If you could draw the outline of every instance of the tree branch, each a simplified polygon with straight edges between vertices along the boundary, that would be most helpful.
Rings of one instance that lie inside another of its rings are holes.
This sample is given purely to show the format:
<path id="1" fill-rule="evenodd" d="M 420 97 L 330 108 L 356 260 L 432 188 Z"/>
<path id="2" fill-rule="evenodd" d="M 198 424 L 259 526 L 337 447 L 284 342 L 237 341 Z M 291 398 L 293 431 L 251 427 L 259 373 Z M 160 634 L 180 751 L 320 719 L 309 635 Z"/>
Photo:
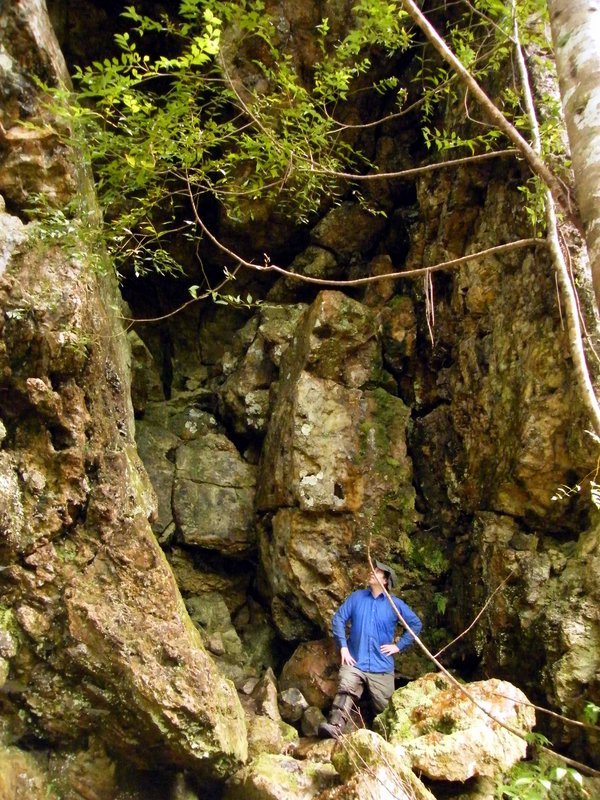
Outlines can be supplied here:
<path id="1" fill-rule="evenodd" d="M 296 273 L 271 263 L 266 255 L 264 264 L 258 264 L 245 259 L 222 243 L 207 227 L 198 212 L 190 183 L 188 181 L 188 190 L 195 220 L 203 232 L 217 248 L 240 265 L 261 272 L 275 272 L 288 278 L 315 285 L 338 287 L 352 287 L 366 285 L 383 280 L 392 280 L 420 276 L 429 273 L 455 267 L 471 261 L 528 247 L 546 247 L 546 240 L 533 238 L 523 239 L 499 245 L 454 259 L 427 267 L 388 273 L 355 279 L 343 280 L 316 278 Z"/>
<path id="2" fill-rule="evenodd" d="M 566 310 L 567 329 L 575 372 L 581 389 L 584 402 L 590 414 L 595 433 L 600 435 L 600 407 L 591 379 L 586 359 L 582 336 L 578 301 L 573 283 L 561 248 L 555 206 L 555 199 L 550 187 L 546 186 L 545 193 L 545 204 L 547 227 L 547 238 L 550 252 L 558 277 Z M 521 47 L 515 4 L 516 0 L 511 0 L 513 15 L 514 45 L 527 114 L 531 128 L 534 144 L 534 152 L 541 153 L 541 137 L 526 64 Z"/>
<path id="3" fill-rule="evenodd" d="M 400 0 L 402 6 L 425 35 L 434 48 L 453 69 L 479 103 L 485 113 L 501 132 L 512 142 L 522 155 L 534 174 L 538 175 L 550 191 L 556 202 L 579 232 L 584 233 L 578 214 L 574 213 L 571 200 L 563 185 L 549 168 L 541 157 L 523 137 L 491 100 L 468 70 L 463 65 L 430 23 L 413 0 Z"/>
<path id="4" fill-rule="evenodd" d="M 490 604 L 495 595 L 499 592 L 514 574 L 514 568 L 509 574 L 496 588 L 487 599 L 485 603 L 468 627 L 460 633 L 457 637 L 447 644 L 436 653 L 434 657 L 438 658 L 448 649 L 468 633 L 476 624 Z"/>
<path id="5" fill-rule="evenodd" d="M 496 717 L 469 692 L 441 663 L 427 647 L 417 634 L 415 634 L 404 619 L 394 603 L 391 596 L 386 587 L 382 586 L 383 593 L 393 609 L 401 625 L 412 637 L 418 647 L 460 693 L 473 703 L 476 708 L 500 727 L 521 739 L 528 742 L 524 734 Z M 593 777 L 600 777 L 600 772 L 587 765 L 571 759 L 549 748 L 539 745 L 540 750 Z M 370 539 L 367 548 L 367 557 L 370 569 L 374 572 L 374 566 L 371 556 L 371 544 Z M 512 699 L 516 704 L 520 701 Z"/>
<path id="6" fill-rule="evenodd" d="M 509 155 L 514 155 L 520 152 L 516 149 L 504 149 L 504 150 L 464 157 L 436 163 L 420 167 L 412 168 L 396 172 L 382 173 L 357 174 L 325 169 L 313 169 L 312 171 L 317 174 L 323 174 L 355 181 L 369 181 L 379 179 L 407 179 L 419 175 L 428 173 L 446 167 L 453 167 L 474 162 L 487 160 L 498 157 Z"/>

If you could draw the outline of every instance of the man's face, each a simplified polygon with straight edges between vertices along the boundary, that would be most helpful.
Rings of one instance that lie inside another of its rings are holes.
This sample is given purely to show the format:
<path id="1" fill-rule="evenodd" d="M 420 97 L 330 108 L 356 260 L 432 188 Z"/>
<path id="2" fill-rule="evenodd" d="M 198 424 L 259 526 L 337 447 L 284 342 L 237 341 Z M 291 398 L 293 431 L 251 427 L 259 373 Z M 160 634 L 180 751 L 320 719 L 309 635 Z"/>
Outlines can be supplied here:
<path id="1" fill-rule="evenodd" d="M 387 575 L 384 571 L 379 568 L 375 567 L 373 571 L 370 574 L 368 582 L 369 587 L 379 589 L 383 586 L 387 587 Z"/>

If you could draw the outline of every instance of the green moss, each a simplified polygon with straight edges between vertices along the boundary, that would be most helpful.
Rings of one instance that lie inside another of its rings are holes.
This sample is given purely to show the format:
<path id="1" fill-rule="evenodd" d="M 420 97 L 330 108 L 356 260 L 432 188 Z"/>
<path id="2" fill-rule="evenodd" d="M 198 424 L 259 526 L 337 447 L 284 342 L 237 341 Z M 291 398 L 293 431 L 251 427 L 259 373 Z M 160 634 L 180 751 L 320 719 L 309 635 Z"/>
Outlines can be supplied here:
<path id="1" fill-rule="evenodd" d="M 436 577 L 443 575 L 450 567 L 450 560 L 439 545 L 431 538 L 421 540 L 418 544 L 414 544 L 412 549 L 411 560 L 414 566 L 418 569 L 424 569 Z"/>
<path id="2" fill-rule="evenodd" d="M 279 723 L 283 739 L 285 745 L 288 745 L 297 743 L 299 736 L 298 731 L 291 725 L 290 725 L 282 720 Z"/>
<path id="3" fill-rule="evenodd" d="M 336 781 L 337 773 L 331 765 L 314 762 L 307 760 L 300 762 L 295 760 L 290 757 L 267 754 L 261 754 L 256 760 L 252 771 L 256 774 L 264 775 L 270 783 L 288 792 L 290 797 L 306 794 L 307 783 L 313 785 L 316 789 L 320 790 Z"/>
<path id="4" fill-rule="evenodd" d="M 360 442 L 359 453 L 356 460 L 360 463 L 366 460 L 370 451 L 375 450 L 375 458 L 374 467 L 381 474 L 389 474 L 390 467 L 397 468 L 402 468 L 402 464 L 390 453 L 390 444 L 400 436 L 404 437 L 409 410 L 402 401 L 382 388 L 377 388 L 368 392 L 368 396 L 373 402 L 371 409 L 371 417 L 362 422 L 359 427 Z"/>
<path id="5" fill-rule="evenodd" d="M 404 713 L 399 714 L 389 706 L 387 709 L 375 718 L 373 725 L 375 731 L 384 737 L 387 741 L 394 742 L 400 742 L 412 739 L 414 735 L 413 727 L 408 716 Z"/>
<path id="6" fill-rule="evenodd" d="M 20 638 L 20 629 L 12 609 L 4 606 L 0 605 L 0 632 L 2 632 L 5 641 L 4 650 L 4 654 L 8 659 L 17 655 Z"/>
<path id="7" fill-rule="evenodd" d="M 381 388 L 376 388 L 370 393 L 375 401 L 374 421 L 374 425 L 376 433 L 376 443 L 379 449 L 383 451 L 387 450 L 389 446 L 391 432 L 395 430 L 399 423 L 404 430 L 408 414 L 408 409 L 400 399 Z"/>
<path id="8" fill-rule="evenodd" d="M 456 721 L 449 715 L 444 715 L 438 719 L 432 719 L 421 726 L 421 734 L 428 734 L 433 732 L 437 732 L 448 735 L 454 732 L 457 728 Z"/>

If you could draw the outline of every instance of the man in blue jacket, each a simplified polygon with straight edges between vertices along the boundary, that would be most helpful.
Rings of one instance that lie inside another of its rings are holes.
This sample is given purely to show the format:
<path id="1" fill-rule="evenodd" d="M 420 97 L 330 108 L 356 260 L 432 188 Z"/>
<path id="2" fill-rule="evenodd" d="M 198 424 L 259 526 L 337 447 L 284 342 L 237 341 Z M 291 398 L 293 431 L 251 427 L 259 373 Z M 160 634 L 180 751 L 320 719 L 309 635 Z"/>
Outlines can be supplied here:
<path id="1" fill-rule="evenodd" d="M 338 738 L 344 731 L 350 719 L 351 713 L 366 687 L 377 714 L 384 710 L 394 690 L 394 655 L 404 650 L 414 642 L 410 632 L 404 629 L 402 634 L 396 641 L 395 630 L 400 620 L 383 591 L 384 586 L 391 593 L 396 580 L 395 572 L 387 565 L 375 560 L 373 572 L 369 575 L 368 588 L 353 592 L 340 606 L 333 617 L 332 626 L 333 635 L 340 649 L 341 663 L 338 688 L 328 722 L 319 726 L 319 735 L 324 738 Z M 411 630 L 418 635 L 422 627 L 419 617 L 398 597 L 392 596 L 395 607 Z M 346 631 L 348 622 L 351 626 L 348 638 Z"/>

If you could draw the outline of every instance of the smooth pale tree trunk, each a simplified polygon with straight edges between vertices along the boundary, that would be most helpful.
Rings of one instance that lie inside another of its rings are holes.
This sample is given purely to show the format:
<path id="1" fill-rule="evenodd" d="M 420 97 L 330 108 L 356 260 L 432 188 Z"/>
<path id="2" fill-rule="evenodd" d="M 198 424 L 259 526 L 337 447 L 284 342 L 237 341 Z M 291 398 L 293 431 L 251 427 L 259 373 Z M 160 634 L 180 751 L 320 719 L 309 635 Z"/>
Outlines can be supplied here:
<path id="1" fill-rule="evenodd" d="M 576 195 L 588 251 L 596 302 L 600 307 L 600 0 L 546 0 L 550 16 L 554 51 L 564 114 L 570 146 L 576 189 Z"/>

